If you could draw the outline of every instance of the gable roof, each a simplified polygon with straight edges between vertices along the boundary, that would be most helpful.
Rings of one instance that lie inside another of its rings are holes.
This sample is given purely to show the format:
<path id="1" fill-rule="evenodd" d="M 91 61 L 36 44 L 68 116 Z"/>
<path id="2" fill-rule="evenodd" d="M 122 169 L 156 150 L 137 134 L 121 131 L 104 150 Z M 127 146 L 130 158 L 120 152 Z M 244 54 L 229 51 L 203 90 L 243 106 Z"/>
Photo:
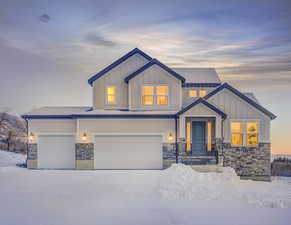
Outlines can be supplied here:
<path id="1" fill-rule="evenodd" d="M 176 114 L 178 116 L 184 113 L 197 105 L 201 103 L 202 104 L 204 105 L 213 111 L 220 115 L 221 115 L 221 116 L 224 120 L 227 116 L 226 114 L 216 107 L 208 102 L 204 99 L 202 98 L 200 98 L 196 100 L 192 103 L 181 110 Z"/>
<path id="2" fill-rule="evenodd" d="M 136 54 L 139 54 L 148 60 L 152 60 L 152 58 L 148 55 L 139 49 L 137 48 L 134 49 L 123 56 L 108 66 L 106 67 L 102 70 L 90 78 L 89 77 L 88 82 L 92 87 L 92 83 L 117 66 L 132 56 Z"/>
<path id="3" fill-rule="evenodd" d="M 221 82 L 219 76 L 214 68 L 172 68 L 174 71 L 182 75 L 186 80 L 186 84 L 189 83 L 195 83 L 193 84 L 200 83 L 202 84 L 207 83 L 216 83 L 220 84 Z"/>
<path id="4" fill-rule="evenodd" d="M 207 95 L 203 98 L 207 100 L 208 99 L 214 95 L 218 93 L 224 89 L 227 89 L 254 107 L 263 113 L 268 116 L 272 119 L 275 119 L 276 117 L 276 115 L 275 115 L 269 111 L 252 99 L 238 90 L 233 87 L 227 83 L 224 83 L 211 92 L 207 94 Z"/>
<path id="5" fill-rule="evenodd" d="M 185 82 L 185 78 L 173 70 L 162 63 L 156 59 L 152 59 L 149 63 L 146 64 L 142 67 L 136 71 L 126 77 L 124 80 L 127 83 L 133 78 L 149 68 L 154 65 L 157 65 L 166 71 L 170 74 L 172 75 L 176 78 L 182 81 L 183 84 Z"/>

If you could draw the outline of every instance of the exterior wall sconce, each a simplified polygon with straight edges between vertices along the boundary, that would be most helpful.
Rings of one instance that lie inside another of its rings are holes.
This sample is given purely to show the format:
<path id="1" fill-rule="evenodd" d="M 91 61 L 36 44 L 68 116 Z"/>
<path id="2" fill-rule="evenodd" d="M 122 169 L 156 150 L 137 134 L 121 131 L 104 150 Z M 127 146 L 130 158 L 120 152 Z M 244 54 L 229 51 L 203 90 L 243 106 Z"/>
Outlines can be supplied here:
<path id="1" fill-rule="evenodd" d="M 174 137 L 173 137 L 172 133 L 169 133 L 168 138 L 169 141 L 173 141 Z"/>
<path id="2" fill-rule="evenodd" d="M 84 132 L 82 136 L 82 140 L 85 141 L 87 140 L 87 134 Z"/>
<path id="3" fill-rule="evenodd" d="M 35 136 L 34 133 L 30 132 L 29 137 L 29 141 L 34 141 L 35 140 Z"/>

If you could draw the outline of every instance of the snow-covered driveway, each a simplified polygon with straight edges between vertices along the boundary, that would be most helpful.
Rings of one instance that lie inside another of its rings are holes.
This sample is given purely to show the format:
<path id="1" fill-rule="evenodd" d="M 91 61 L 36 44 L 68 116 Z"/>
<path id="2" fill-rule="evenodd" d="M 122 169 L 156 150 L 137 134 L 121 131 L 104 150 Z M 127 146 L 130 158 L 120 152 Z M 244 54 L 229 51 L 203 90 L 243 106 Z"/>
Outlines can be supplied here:
<path id="1" fill-rule="evenodd" d="M 240 181 L 228 168 L 224 174 L 198 173 L 186 166 L 178 165 L 163 171 L 133 171 L 129 170 L 119 171 L 110 170 L 106 171 L 79 171 L 29 170 L 21 168 L 15 166 L 16 162 L 22 162 L 25 158 L 20 155 L 0 151 L 0 225 L 53 225 L 120 224 L 132 225 L 153 224 L 165 225 L 172 224 L 182 225 L 191 224 L 222 224 L 241 225 L 250 224 L 271 225 L 290 224 L 291 218 L 291 179 L 277 179 L 271 183 L 246 181 Z"/>

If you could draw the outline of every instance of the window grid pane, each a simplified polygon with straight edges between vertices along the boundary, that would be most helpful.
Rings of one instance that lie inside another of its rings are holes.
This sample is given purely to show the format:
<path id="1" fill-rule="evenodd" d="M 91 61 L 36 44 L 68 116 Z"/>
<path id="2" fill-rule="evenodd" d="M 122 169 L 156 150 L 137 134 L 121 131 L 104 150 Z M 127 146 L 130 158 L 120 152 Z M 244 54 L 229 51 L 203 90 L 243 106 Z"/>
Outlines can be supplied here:
<path id="1" fill-rule="evenodd" d="M 153 105 L 154 103 L 154 97 L 150 95 L 149 96 L 145 96 L 141 97 L 143 98 L 143 105 Z"/>
<path id="2" fill-rule="evenodd" d="M 234 145 L 239 146 L 243 145 L 243 134 L 232 134 L 231 137 L 231 144 Z"/>
<path id="3" fill-rule="evenodd" d="M 202 97 L 206 96 L 207 92 L 206 90 L 200 90 L 199 92 L 199 96 Z"/>
<path id="4" fill-rule="evenodd" d="M 154 95 L 154 86 L 143 86 L 143 95 Z"/>
<path id="5" fill-rule="evenodd" d="M 241 133 L 242 131 L 242 123 L 240 122 L 231 122 L 231 132 L 234 133 Z"/>
<path id="6" fill-rule="evenodd" d="M 156 89 L 156 94 L 159 95 L 168 95 L 168 86 L 157 86 Z"/>
<path id="7" fill-rule="evenodd" d="M 157 96 L 157 104 L 160 105 L 167 105 L 168 103 L 168 96 Z"/>
<path id="8" fill-rule="evenodd" d="M 197 91 L 195 90 L 189 90 L 189 97 L 197 97 Z"/>

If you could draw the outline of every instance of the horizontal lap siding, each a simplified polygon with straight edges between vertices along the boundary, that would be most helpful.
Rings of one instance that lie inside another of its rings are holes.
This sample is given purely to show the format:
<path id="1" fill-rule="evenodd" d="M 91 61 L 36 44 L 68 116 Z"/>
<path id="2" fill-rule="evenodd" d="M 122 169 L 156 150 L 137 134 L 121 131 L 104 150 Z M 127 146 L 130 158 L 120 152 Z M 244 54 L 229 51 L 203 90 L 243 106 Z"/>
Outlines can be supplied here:
<path id="1" fill-rule="evenodd" d="M 83 132 L 87 132 L 88 136 L 88 142 L 92 141 L 92 133 L 111 133 L 113 134 L 118 133 L 132 133 L 136 134 L 141 133 L 163 133 L 165 137 L 171 132 L 174 137 L 175 133 L 175 119 L 79 119 L 79 139 Z M 167 140 L 165 139 L 162 141 L 167 142 Z"/>
<path id="2" fill-rule="evenodd" d="M 260 127 L 260 131 L 259 138 L 260 142 L 270 142 L 270 119 L 265 115 L 249 104 L 228 90 L 224 89 L 224 90 L 208 99 L 209 102 L 217 107 L 227 114 L 227 118 L 224 123 L 224 137 L 226 142 L 230 142 L 230 120 L 258 120 Z"/>
<path id="3" fill-rule="evenodd" d="M 150 109 L 159 110 L 180 110 L 181 92 L 181 81 L 177 79 L 170 74 L 166 71 L 154 64 L 153 66 L 144 71 L 129 81 L 130 89 L 130 105 L 131 109 L 135 109 L 152 110 Z M 160 85 L 169 85 L 169 106 L 143 106 L 141 101 L 142 93 L 142 86 L 147 84 Z"/>
<path id="4" fill-rule="evenodd" d="M 128 108 L 128 85 L 124 82 L 124 78 L 144 65 L 148 62 L 146 59 L 138 54 L 136 54 L 131 57 L 110 71 L 100 78 L 93 82 L 93 105 L 94 109 L 100 109 L 116 107 L 117 108 Z M 105 90 L 106 86 L 116 86 L 116 99 L 117 101 L 115 105 L 109 106 L 105 104 Z"/>

